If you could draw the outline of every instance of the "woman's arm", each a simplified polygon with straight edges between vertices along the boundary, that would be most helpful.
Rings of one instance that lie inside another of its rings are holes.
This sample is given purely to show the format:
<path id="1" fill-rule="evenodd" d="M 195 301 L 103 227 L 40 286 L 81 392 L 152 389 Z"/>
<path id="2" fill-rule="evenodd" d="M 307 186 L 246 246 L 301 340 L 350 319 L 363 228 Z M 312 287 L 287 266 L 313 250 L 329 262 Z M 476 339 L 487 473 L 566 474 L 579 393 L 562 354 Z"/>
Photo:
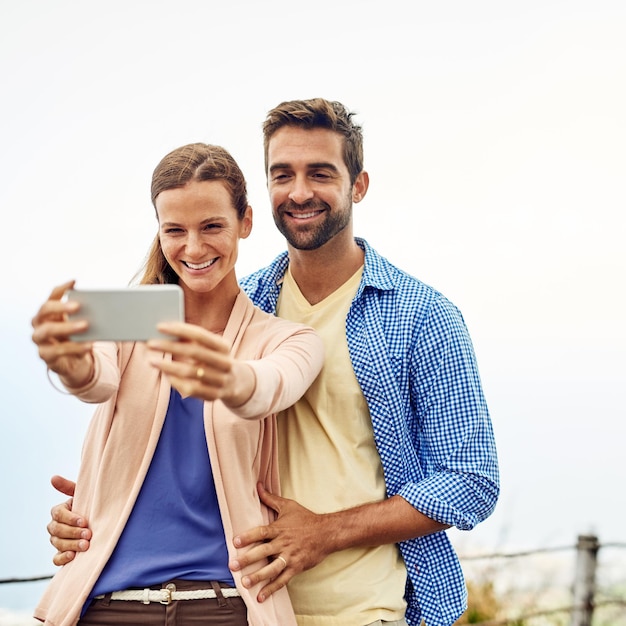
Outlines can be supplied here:
<path id="1" fill-rule="evenodd" d="M 320 338 L 312 329 L 294 324 L 267 355 L 258 359 L 240 359 L 230 355 L 228 344 L 223 338 L 195 325 L 184 323 L 170 323 L 159 325 L 160 332 L 175 336 L 179 340 L 157 339 L 148 342 L 148 347 L 158 353 L 166 352 L 172 354 L 172 360 L 155 360 L 152 364 L 167 375 L 172 385 L 184 396 L 193 396 L 209 401 L 220 399 L 239 416 L 245 418 L 261 418 L 290 406 L 304 394 L 319 372 L 323 363 L 323 345 Z"/>

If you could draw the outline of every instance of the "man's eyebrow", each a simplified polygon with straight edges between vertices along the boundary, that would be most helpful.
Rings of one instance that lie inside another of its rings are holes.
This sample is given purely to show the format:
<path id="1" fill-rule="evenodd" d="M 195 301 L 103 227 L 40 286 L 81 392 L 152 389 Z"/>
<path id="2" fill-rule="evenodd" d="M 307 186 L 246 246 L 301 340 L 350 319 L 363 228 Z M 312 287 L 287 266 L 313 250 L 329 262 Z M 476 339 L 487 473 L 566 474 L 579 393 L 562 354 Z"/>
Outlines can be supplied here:
<path id="1" fill-rule="evenodd" d="M 337 173 L 339 170 L 336 165 L 330 162 L 314 162 L 306 164 L 307 169 L 329 169 Z M 286 169 L 290 169 L 293 167 L 288 163 L 275 163 L 269 166 L 269 171 L 272 172 L 276 170 Z"/>
<path id="2" fill-rule="evenodd" d="M 318 162 L 316 163 L 312 163 L 308 164 L 308 168 L 311 169 L 329 169 L 335 172 L 339 171 L 337 166 L 334 164 L 330 162 Z"/>
<path id="3" fill-rule="evenodd" d="M 270 172 L 281 169 L 287 169 L 290 167 L 289 164 L 285 163 L 275 163 L 271 165 L 270 164 L 269 170 Z"/>

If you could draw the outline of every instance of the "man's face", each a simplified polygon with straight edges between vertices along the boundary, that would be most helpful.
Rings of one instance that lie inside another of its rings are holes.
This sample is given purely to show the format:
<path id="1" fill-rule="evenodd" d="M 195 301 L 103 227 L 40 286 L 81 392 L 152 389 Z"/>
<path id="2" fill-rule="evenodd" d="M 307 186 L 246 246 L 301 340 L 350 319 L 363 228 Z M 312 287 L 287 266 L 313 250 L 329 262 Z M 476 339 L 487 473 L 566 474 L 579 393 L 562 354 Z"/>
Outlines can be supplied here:
<path id="1" fill-rule="evenodd" d="M 352 188 L 348 170 L 343 160 L 343 138 L 339 133 L 321 128 L 309 130 L 288 126 L 280 129 L 271 137 L 268 147 L 268 186 L 275 224 L 291 246 L 301 250 L 314 250 L 319 248 L 345 229 L 352 221 Z"/>

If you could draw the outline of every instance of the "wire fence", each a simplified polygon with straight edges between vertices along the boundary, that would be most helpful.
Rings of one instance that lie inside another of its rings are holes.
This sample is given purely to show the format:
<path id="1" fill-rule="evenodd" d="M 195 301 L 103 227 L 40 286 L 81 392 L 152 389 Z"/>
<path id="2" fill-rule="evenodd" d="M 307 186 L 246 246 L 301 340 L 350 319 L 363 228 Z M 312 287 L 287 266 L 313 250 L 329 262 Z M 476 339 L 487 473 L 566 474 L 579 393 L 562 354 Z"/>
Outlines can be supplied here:
<path id="1" fill-rule="evenodd" d="M 470 597 L 468 610 L 457 624 L 473 624 L 487 626 L 626 626 L 626 543 L 616 542 L 600 543 L 595 535 L 580 535 L 576 544 L 514 552 L 461 557 L 467 574 Z M 599 551 L 605 557 L 612 551 L 623 550 L 621 562 L 611 572 L 610 561 L 604 561 L 604 570 L 597 567 Z M 527 562 L 534 560 L 530 569 Z"/>
<path id="2" fill-rule="evenodd" d="M 626 567 L 620 567 L 617 580 L 608 580 L 598 585 L 597 566 L 597 557 L 600 550 L 604 553 L 608 550 L 626 550 L 626 543 L 618 542 L 600 543 L 594 535 L 580 535 L 576 544 L 514 552 L 467 556 L 461 556 L 465 568 L 473 571 L 466 572 L 470 591 L 468 610 L 456 624 L 474 624 L 482 626 L 626 626 Z M 563 576 L 554 576 L 553 570 L 543 568 L 543 578 L 537 575 L 538 570 L 524 568 L 525 576 L 533 579 L 540 584 L 529 593 L 523 579 L 515 570 L 507 572 L 501 563 L 539 557 L 556 553 L 575 554 L 573 571 L 565 572 L 569 577 L 569 585 L 565 583 Z M 0 584 L 26 583 L 43 581 L 53 578 L 51 574 L 21 578 L 10 578 L 0 579 Z M 474 567 L 482 562 L 483 567 Z M 563 602 L 567 596 L 570 602 Z"/>

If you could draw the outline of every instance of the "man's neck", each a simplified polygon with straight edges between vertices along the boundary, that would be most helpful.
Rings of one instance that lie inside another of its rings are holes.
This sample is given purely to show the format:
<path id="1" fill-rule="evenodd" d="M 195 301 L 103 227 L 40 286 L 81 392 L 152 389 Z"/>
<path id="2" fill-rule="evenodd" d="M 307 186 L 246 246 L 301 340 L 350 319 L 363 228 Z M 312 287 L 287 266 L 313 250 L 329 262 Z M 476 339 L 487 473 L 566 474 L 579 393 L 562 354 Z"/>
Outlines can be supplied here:
<path id="1" fill-rule="evenodd" d="M 302 294 L 311 305 L 317 304 L 339 288 L 354 275 L 364 262 L 364 252 L 358 245 L 351 236 L 349 241 L 341 241 L 336 237 L 321 248 L 314 250 L 298 250 L 289 246 L 289 260 L 291 273 Z"/>

